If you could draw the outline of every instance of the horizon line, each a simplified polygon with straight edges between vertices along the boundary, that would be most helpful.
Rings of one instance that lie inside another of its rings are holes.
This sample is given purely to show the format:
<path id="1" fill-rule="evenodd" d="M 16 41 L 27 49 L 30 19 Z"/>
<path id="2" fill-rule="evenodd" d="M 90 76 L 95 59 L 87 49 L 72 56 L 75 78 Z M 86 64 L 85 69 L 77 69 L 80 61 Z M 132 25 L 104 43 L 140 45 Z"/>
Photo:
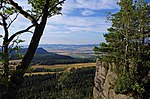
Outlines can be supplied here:
<path id="1" fill-rule="evenodd" d="M 39 44 L 39 46 L 42 45 L 98 45 L 99 43 L 86 44 L 63 44 L 59 43 L 61 44 L 57 43 L 52 43 L 50 44 Z M 27 46 L 29 44 L 19 44 L 22 46 Z"/>

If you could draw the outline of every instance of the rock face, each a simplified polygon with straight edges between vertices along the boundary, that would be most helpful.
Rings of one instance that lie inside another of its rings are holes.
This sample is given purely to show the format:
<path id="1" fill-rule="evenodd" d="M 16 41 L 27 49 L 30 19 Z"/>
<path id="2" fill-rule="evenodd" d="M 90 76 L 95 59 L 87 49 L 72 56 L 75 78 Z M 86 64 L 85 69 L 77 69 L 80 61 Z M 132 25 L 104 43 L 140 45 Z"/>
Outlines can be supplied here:
<path id="1" fill-rule="evenodd" d="M 116 77 L 115 73 L 112 72 L 110 67 L 109 64 L 102 62 L 97 61 L 96 68 L 96 72 L 95 76 L 94 83 L 95 84 L 93 90 L 93 95 L 94 99 L 135 99 L 132 97 L 120 94 L 116 94 L 114 90 L 114 86 L 115 80 L 117 76 Z"/>

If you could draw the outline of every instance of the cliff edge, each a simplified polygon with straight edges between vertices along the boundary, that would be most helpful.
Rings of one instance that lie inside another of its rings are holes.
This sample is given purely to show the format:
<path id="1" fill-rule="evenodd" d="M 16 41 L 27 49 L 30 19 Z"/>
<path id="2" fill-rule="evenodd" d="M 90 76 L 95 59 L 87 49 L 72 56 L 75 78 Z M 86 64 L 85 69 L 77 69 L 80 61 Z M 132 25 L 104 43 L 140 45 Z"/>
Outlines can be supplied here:
<path id="1" fill-rule="evenodd" d="M 117 77 L 115 73 L 112 72 L 110 66 L 108 65 L 111 65 L 104 62 L 101 62 L 97 60 L 96 67 L 96 71 L 94 81 L 93 95 L 94 99 L 134 99 L 133 97 L 125 95 L 120 94 L 116 94 L 114 90 L 114 85 L 116 77 Z"/>

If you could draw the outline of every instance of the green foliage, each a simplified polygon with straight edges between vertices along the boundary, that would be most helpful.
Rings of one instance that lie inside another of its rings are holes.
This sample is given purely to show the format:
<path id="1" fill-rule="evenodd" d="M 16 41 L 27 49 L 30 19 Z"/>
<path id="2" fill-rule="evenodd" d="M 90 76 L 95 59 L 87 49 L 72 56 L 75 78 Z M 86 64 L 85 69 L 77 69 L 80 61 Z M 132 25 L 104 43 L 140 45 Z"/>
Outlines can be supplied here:
<path id="1" fill-rule="evenodd" d="M 33 72 L 31 73 L 36 72 L 64 72 L 62 71 L 66 70 L 66 68 L 62 68 L 50 69 L 40 68 L 32 69 L 34 68 L 29 68 L 26 72 L 26 73 L 30 73 Z"/>
<path id="2" fill-rule="evenodd" d="M 118 93 L 125 93 L 123 94 L 131 92 L 138 92 L 141 96 L 145 91 L 144 86 L 139 84 L 137 81 L 138 81 L 138 74 L 137 76 L 136 72 L 132 71 L 129 72 L 124 69 L 123 68 L 118 76 L 118 78 L 116 80 L 115 92 Z"/>
<path id="3" fill-rule="evenodd" d="M 36 98 L 51 99 L 93 99 L 92 92 L 94 84 L 95 67 L 86 67 L 88 68 L 71 69 L 71 71 L 69 72 L 65 72 L 61 74 L 55 74 L 41 75 L 25 76 L 24 79 L 25 79 L 19 90 L 17 94 L 17 98 L 22 99 L 26 99 L 32 98 L 32 99 Z"/>
<path id="4" fill-rule="evenodd" d="M 149 93 L 146 87 L 148 86 L 146 86 L 150 80 L 148 77 L 148 73 L 150 70 L 150 61 L 149 63 L 150 57 L 150 52 L 149 45 L 150 43 L 148 39 L 150 38 L 149 28 L 150 24 L 149 25 L 150 15 L 150 11 L 149 13 L 150 6 L 148 3 L 143 0 L 138 0 L 134 4 L 133 0 L 122 0 L 118 3 L 121 8 L 120 7 L 120 11 L 115 14 L 113 14 L 110 20 L 112 21 L 112 25 L 113 26 L 108 29 L 109 33 L 105 34 L 104 35 L 105 38 L 107 43 L 101 43 L 99 48 L 95 46 L 94 50 L 97 55 L 100 59 L 102 61 L 110 62 L 115 64 L 115 66 L 116 66 L 114 71 L 117 73 L 118 77 L 116 80 L 115 89 L 117 93 L 134 93 L 139 94 L 145 98 L 145 94 L 143 93 Z"/>
<path id="5" fill-rule="evenodd" d="M 32 15 L 33 16 L 38 20 L 43 14 L 43 9 L 46 2 L 46 0 L 28 0 L 28 5 L 29 3 L 32 7 L 32 9 L 27 11 L 30 12 Z M 61 1 L 59 0 L 50 0 L 49 11 L 49 17 L 56 15 L 61 14 L 61 11 L 62 7 L 60 6 L 55 6 Z M 61 5 L 65 2 L 63 1 L 59 4 Z"/>
<path id="6" fill-rule="evenodd" d="M 13 6 L 12 6 L 8 4 L 8 1 L 4 0 L 2 2 L 1 0 L 1 5 L 3 8 L 4 9 L 1 8 L 0 9 L 1 9 L 0 12 L 0 13 L 4 15 L 7 20 L 11 15 L 12 15 L 18 12 L 17 11 Z"/>
<path id="7" fill-rule="evenodd" d="M 6 88 L 7 88 L 9 83 L 6 77 L 2 77 L 2 75 L 0 75 L 0 97 L 6 92 Z"/>

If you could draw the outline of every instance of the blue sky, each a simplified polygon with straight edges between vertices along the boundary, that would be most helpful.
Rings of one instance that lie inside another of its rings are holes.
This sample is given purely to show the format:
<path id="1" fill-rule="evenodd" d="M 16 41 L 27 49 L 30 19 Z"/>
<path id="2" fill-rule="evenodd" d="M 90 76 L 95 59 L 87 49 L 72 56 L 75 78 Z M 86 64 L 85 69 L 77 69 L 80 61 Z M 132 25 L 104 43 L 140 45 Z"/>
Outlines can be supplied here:
<path id="1" fill-rule="evenodd" d="M 103 34 L 107 32 L 107 28 L 110 27 L 110 23 L 108 22 L 106 22 L 106 16 L 105 18 L 106 12 L 113 11 L 113 12 L 119 9 L 118 8 L 117 4 L 116 6 L 117 0 L 66 0 L 66 2 L 64 4 L 62 12 L 63 15 L 53 16 L 55 17 L 50 18 L 44 35 L 41 41 L 41 43 L 55 43 L 60 44 L 58 43 L 65 44 L 97 44 L 104 41 Z"/>
<path id="2" fill-rule="evenodd" d="M 114 13 L 118 11 L 119 10 L 119 6 L 116 4 L 118 0 L 66 0 L 66 1 L 63 6 L 62 13 L 64 15 L 57 15 L 52 17 L 48 19 L 48 22 L 40 43 L 41 44 L 97 44 L 105 41 L 102 34 L 107 33 L 107 27 L 108 29 L 111 25 L 111 23 L 110 22 L 106 22 L 106 12 L 112 12 Z M 24 29 L 25 27 L 30 25 L 30 22 L 26 19 L 21 16 L 18 17 L 20 18 L 18 18 L 10 29 L 11 33 L 13 33 L 17 30 Z M 25 40 L 26 41 L 22 44 L 28 44 L 32 35 L 33 34 L 27 33 L 24 34 L 19 37 Z M 23 6 L 24 9 L 28 8 L 28 6 L 26 2 L 25 1 L 27 0 L 14 0 L 19 3 L 19 5 Z M 0 32 L 2 32 L 1 29 Z"/>

